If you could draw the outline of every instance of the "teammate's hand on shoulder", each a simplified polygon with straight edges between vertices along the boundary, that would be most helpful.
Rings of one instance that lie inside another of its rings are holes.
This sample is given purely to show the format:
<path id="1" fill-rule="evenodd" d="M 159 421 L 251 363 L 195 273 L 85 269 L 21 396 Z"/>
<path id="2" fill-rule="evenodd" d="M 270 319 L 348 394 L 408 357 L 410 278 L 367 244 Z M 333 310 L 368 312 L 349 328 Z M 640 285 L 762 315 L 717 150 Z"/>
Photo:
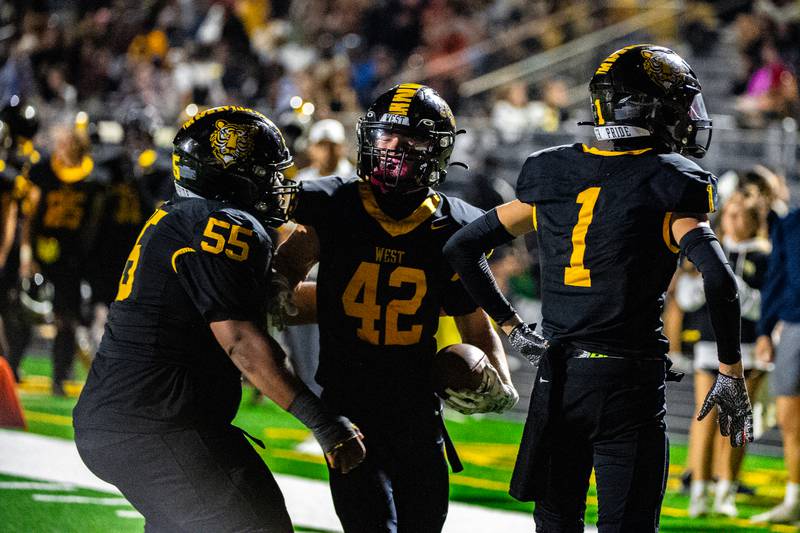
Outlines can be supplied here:
<path id="1" fill-rule="evenodd" d="M 270 281 L 268 309 L 270 317 L 270 324 L 280 330 L 284 330 L 288 322 L 288 317 L 295 317 L 298 313 L 298 309 L 294 301 L 294 292 L 286 276 L 273 270 Z"/>
<path id="2" fill-rule="evenodd" d="M 337 444 L 331 449 L 325 453 L 326 460 L 331 469 L 340 470 L 344 475 L 356 468 L 364 459 L 366 455 L 366 450 L 363 442 L 364 436 L 357 427 L 353 425 L 355 432 L 351 437 Z"/>
<path id="3" fill-rule="evenodd" d="M 719 372 L 714 384 L 708 393 L 696 419 L 701 420 L 710 413 L 716 404 L 718 411 L 718 419 L 720 427 L 720 433 L 724 436 L 729 436 L 732 447 L 739 447 L 754 440 L 752 408 L 748 396 L 744 377 L 735 377 Z"/>
<path id="4" fill-rule="evenodd" d="M 533 364 L 537 366 L 549 344 L 546 339 L 534 331 L 535 323 L 532 328 L 523 322 L 521 322 L 512 329 L 508 335 L 509 343 Z"/>

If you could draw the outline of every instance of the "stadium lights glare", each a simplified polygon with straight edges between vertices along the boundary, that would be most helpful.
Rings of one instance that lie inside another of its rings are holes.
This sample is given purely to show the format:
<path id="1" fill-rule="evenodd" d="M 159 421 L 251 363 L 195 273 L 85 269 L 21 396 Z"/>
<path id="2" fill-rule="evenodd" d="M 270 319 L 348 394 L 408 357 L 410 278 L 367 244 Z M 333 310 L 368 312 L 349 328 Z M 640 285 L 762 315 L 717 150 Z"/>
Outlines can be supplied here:
<path id="1" fill-rule="evenodd" d="M 197 114 L 199 110 L 198 106 L 194 103 L 191 103 L 186 106 L 185 111 L 188 117 L 193 117 Z"/>
<path id="2" fill-rule="evenodd" d="M 308 115 L 313 115 L 315 108 L 314 104 L 310 102 L 305 102 L 302 106 L 301 111 L 303 114 Z"/>
<path id="3" fill-rule="evenodd" d="M 303 104 L 303 99 L 299 96 L 294 96 L 292 97 L 291 97 L 289 102 L 291 107 L 296 110 L 302 106 Z"/>

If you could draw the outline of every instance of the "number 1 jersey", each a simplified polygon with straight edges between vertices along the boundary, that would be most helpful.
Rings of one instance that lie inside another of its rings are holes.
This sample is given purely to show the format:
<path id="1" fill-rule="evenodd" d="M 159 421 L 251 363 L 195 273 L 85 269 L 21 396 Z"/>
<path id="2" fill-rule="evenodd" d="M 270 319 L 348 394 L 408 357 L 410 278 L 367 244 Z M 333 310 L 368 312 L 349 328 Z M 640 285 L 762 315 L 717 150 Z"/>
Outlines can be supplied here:
<path id="1" fill-rule="evenodd" d="M 626 151 L 602 151 L 579 143 L 547 149 L 533 154 L 526 160 L 517 182 L 517 195 L 520 201 L 532 204 L 541 264 L 543 331 L 547 337 L 556 338 L 588 351 L 628 357 L 661 357 L 669 348 L 662 332 L 661 316 L 665 292 L 676 267 L 679 249 L 671 234 L 672 213 L 709 213 L 715 210 L 716 177 L 677 153 L 659 154 L 650 149 Z"/>

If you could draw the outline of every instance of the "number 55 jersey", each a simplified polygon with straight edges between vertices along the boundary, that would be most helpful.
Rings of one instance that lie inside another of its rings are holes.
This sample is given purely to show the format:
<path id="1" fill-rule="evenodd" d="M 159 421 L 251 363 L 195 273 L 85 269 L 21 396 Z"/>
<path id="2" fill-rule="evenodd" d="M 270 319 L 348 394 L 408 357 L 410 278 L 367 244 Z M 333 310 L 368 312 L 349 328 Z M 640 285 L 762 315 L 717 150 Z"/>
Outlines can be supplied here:
<path id="1" fill-rule="evenodd" d="M 420 206 L 403 220 L 395 220 L 380 209 L 369 185 L 358 180 L 330 177 L 304 182 L 294 219 L 317 230 L 320 246 L 317 285 L 317 310 L 320 335 L 320 360 L 316 378 L 325 391 L 348 408 L 364 411 L 409 410 L 432 405 L 433 395 L 429 383 L 430 362 L 436 351 L 435 335 L 440 313 L 457 316 L 473 312 L 476 307 L 443 257 L 442 246 L 453 233 L 482 214 L 480 210 L 460 200 L 432 191 Z"/>
<path id="2" fill-rule="evenodd" d="M 667 340 L 662 334 L 661 315 L 665 292 L 676 267 L 679 249 L 671 234 L 673 213 L 709 213 L 715 210 L 716 178 L 678 153 L 658 154 L 649 148 L 629 151 L 603 151 L 580 144 L 552 148 L 535 153 L 526 160 L 517 182 L 517 199 L 532 205 L 541 263 L 543 331 L 547 337 L 560 339 L 586 351 L 628 357 L 661 357 L 667 352 Z"/>
<path id="3" fill-rule="evenodd" d="M 125 264 L 115 300 L 111 306 L 102 341 L 74 413 L 76 427 L 148 433 L 192 427 L 229 424 L 237 411 L 241 396 L 240 373 L 213 335 L 208 323 L 226 320 L 248 320 L 259 324 L 264 323 L 268 272 L 272 251 L 272 244 L 263 226 L 249 214 L 218 202 L 197 198 L 176 198 L 156 210 L 143 226 Z"/>

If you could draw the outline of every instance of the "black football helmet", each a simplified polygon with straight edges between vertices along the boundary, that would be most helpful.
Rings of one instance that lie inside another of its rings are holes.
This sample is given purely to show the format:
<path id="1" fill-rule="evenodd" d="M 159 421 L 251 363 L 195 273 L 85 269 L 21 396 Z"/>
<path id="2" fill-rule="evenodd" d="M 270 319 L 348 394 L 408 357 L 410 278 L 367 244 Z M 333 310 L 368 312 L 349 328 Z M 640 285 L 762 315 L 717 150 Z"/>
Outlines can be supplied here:
<path id="1" fill-rule="evenodd" d="M 410 193 L 428 187 L 434 187 L 445 181 L 449 159 L 452 153 L 456 135 L 464 131 L 456 131 L 455 119 L 447 102 L 432 88 L 414 83 L 405 83 L 393 87 L 378 97 L 357 124 L 358 153 L 357 172 L 359 177 L 375 186 L 382 192 Z"/>
<path id="2" fill-rule="evenodd" d="M 21 138 L 28 140 L 33 139 L 39 128 L 39 115 L 37 109 L 18 95 L 12 95 L 10 99 L 0 110 L 0 143 L 2 143 L 2 147 L 8 148 L 15 143 Z"/>
<path id="3" fill-rule="evenodd" d="M 205 198 L 229 202 L 249 212 L 268 225 L 277 226 L 287 221 L 294 207 L 298 185 L 291 180 L 286 179 L 281 171 L 292 165 L 293 159 L 278 128 L 261 113 L 243 107 L 223 106 L 205 110 L 186 122 L 178 132 L 173 142 L 173 176 L 177 184 Z"/>
<path id="4" fill-rule="evenodd" d="M 652 137 L 657 145 L 667 150 L 699 158 L 704 156 L 711 142 L 712 122 L 708 116 L 701 92 L 701 86 L 692 68 L 675 52 L 667 48 L 649 44 L 641 44 L 626 47 L 616 51 L 604 60 L 597 69 L 590 82 L 591 103 L 594 117 L 595 134 L 598 140 L 623 142 L 627 139 L 641 137 Z"/>

